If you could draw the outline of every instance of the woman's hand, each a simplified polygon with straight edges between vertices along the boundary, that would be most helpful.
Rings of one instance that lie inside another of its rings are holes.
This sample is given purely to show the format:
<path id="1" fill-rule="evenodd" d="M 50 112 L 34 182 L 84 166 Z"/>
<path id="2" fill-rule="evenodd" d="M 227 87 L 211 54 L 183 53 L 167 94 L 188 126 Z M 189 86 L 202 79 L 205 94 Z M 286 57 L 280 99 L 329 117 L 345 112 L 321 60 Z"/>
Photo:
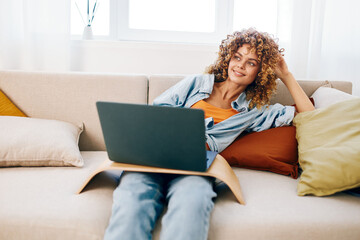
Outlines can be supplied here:
<path id="1" fill-rule="evenodd" d="M 275 69 L 275 73 L 277 77 L 285 83 L 286 79 L 291 75 L 291 73 L 288 69 L 288 67 L 282 55 L 280 55 L 280 59 Z"/>
<path id="2" fill-rule="evenodd" d="M 283 82 L 288 89 L 297 107 L 298 112 L 301 112 L 314 110 L 314 108 L 311 102 L 292 74 L 288 69 L 287 65 L 283 57 L 284 56 L 280 56 L 280 59 L 275 70 L 275 73 L 278 78 Z"/>

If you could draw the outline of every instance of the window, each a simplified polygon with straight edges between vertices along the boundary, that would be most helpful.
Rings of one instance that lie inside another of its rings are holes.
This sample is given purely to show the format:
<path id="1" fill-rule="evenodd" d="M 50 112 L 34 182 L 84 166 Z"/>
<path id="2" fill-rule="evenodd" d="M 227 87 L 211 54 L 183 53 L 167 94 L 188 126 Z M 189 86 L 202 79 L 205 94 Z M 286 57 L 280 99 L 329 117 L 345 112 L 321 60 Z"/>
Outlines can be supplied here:
<path id="1" fill-rule="evenodd" d="M 199 0 L 195 1 L 191 0 L 174 1 L 164 0 L 129 0 L 129 29 L 136 29 L 166 31 L 199 32 L 205 32 L 209 33 L 215 31 L 215 0 Z"/>
<path id="2" fill-rule="evenodd" d="M 254 27 L 261 31 L 266 31 L 273 34 L 277 34 L 277 12 L 278 0 L 194 0 L 88 0 L 72 0 L 72 8 L 71 31 L 73 35 L 81 35 L 87 20 L 87 7 L 88 1 L 90 6 L 90 18 L 95 3 L 98 4 L 92 27 L 95 38 L 105 37 L 112 40 L 139 41 L 175 42 L 190 43 L 205 43 L 216 44 L 228 34 L 235 30 L 239 30 L 250 27 Z"/>
<path id="3" fill-rule="evenodd" d="M 219 26 L 226 26 L 224 15 L 226 11 L 223 7 L 227 1 L 205 0 L 198 0 L 194 1 L 190 0 L 125 0 L 121 1 L 117 1 L 117 8 L 119 13 L 122 12 L 122 14 L 118 14 L 116 23 L 118 23 L 116 36 L 120 40 L 160 41 L 171 42 L 185 42 L 208 43 L 218 42 L 226 33 L 228 29 Z"/>
<path id="4" fill-rule="evenodd" d="M 278 3 L 277 5 L 277 0 L 256 0 L 248 1 L 238 0 L 234 0 L 234 11 L 233 26 L 233 30 L 239 30 L 244 28 L 255 27 L 257 30 L 270 33 L 271 34 L 277 34 L 277 9 Z"/>

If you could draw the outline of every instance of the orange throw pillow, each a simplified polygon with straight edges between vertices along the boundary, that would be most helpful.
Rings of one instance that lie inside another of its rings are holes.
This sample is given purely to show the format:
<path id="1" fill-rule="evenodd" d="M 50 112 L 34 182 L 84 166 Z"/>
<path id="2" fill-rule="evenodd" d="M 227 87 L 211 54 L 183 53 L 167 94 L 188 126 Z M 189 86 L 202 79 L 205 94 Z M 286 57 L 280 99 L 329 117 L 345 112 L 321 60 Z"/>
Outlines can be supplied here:
<path id="1" fill-rule="evenodd" d="M 270 171 L 276 173 L 290 176 L 295 179 L 298 178 L 298 155 L 296 135 L 296 128 L 293 126 L 286 126 L 266 130 L 259 132 L 253 132 L 242 135 L 236 139 L 233 143 L 220 153 L 228 162 L 231 166 L 252 169 Z"/>
<path id="2" fill-rule="evenodd" d="M 12 116 L 27 117 L 20 109 L 16 107 L 8 97 L 0 90 L 0 116 Z"/>

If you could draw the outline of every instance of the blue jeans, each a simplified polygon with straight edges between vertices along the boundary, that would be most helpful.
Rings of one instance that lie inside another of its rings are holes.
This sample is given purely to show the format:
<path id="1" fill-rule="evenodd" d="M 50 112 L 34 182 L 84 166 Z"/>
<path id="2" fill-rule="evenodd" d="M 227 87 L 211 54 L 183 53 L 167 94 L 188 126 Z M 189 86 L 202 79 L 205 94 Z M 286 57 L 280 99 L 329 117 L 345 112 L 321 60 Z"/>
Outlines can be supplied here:
<path id="1" fill-rule="evenodd" d="M 134 240 L 151 239 L 153 230 L 155 226 L 156 221 L 163 211 L 166 203 L 168 208 L 162 219 L 162 226 L 160 235 L 160 239 L 165 240 L 202 240 L 206 240 L 208 233 L 210 216 L 214 205 L 213 200 L 216 196 L 213 187 L 214 179 L 209 177 L 196 176 L 190 175 L 177 175 L 153 173 L 125 172 L 121 178 L 119 185 L 114 191 L 113 200 L 112 215 L 104 237 L 105 240 Z"/>

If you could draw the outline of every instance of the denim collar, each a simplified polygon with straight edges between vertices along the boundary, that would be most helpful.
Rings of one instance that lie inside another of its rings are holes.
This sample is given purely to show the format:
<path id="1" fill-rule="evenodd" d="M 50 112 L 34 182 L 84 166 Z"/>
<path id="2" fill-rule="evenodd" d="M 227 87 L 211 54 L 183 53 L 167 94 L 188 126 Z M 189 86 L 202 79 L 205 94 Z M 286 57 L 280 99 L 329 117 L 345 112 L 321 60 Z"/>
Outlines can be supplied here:
<path id="1" fill-rule="evenodd" d="M 206 74 L 208 75 L 204 75 L 203 84 L 201 84 L 199 91 L 199 92 L 203 93 L 210 94 L 212 93 L 215 80 L 215 75 L 213 74 Z"/>
<path id="2" fill-rule="evenodd" d="M 245 91 L 243 92 L 242 92 L 236 100 L 231 103 L 232 108 L 240 112 L 243 112 L 248 110 L 249 104 L 250 101 L 246 100 L 246 95 Z"/>

